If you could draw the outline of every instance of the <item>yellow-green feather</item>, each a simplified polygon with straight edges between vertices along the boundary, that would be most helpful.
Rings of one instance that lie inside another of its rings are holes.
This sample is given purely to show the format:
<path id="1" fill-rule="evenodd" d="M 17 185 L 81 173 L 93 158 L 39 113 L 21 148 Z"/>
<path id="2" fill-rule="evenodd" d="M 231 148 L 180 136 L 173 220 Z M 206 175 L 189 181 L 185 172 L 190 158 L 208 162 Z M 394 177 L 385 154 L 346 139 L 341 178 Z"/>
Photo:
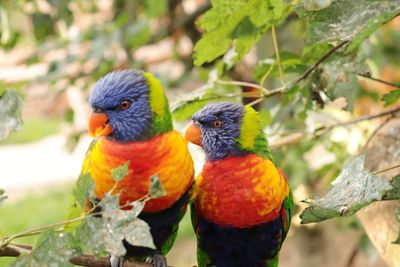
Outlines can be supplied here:
<path id="1" fill-rule="evenodd" d="M 243 150 L 255 153 L 271 160 L 272 160 L 272 157 L 268 147 L 268 142 L 264 135 L 263 130 L 261 126 L 261 120 L 258 112 L 249 106 L 243 106 L 243 113 L 241 129 L 240 136 L 238 140 L 240 146 Z"/>
<path id="2" fill-rule="evenodd" d="M 169 104 L 163 88 L 159 80 L 152 75 L 151 73 L 143 72 L 143 75 L 146 79 L 149 90 L 149 97 L 150 107 L 153 113 L 153 118 L 152 127 L 150 131 L 149 136 L 153 136 L 159 134 L 167 132 L 173 129 L 172 122 L 171 114 L 169 108 Z"/>
<path id="3" fill-rule="evenodd" d="M 155 113 L 161 117 L 163 117 L 165 110 L 165 106 L 168 105 L 167 100 L 166 102 L 164 91 L 162 86 L 159 80 L 154 77 L 151 73 L 144 72 L 143 74 L 147 80 L 148 86 L 150 90 L 150 94 L 149 94 L 151 110 Z"/>
<path id="4" fill-rule="evenodd" d="M 254 148 L 255 140 L 258 134 L 260 133 L 261 129 L 260 119 L 258 114 L 253 108 L 249 106 L 245 106 L 244 108 L 244 112 L 242 121 L 240 139 L 239 137 L 239 142 L 244 149 L 252 150 Z"/>

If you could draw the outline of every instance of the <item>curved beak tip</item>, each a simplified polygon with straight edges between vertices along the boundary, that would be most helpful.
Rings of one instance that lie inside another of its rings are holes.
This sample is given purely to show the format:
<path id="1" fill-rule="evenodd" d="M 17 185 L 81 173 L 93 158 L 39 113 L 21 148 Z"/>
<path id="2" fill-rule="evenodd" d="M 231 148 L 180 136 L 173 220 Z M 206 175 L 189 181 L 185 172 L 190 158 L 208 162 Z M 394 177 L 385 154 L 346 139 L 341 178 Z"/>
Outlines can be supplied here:
<path id="1" fill-rule="evenodd" d="M 187 126 L 187 127 L 185 131 L 185 136 L 184 134 L 185 139 L 194 144 L 199 145 L 197 146 L 202 146 L 201 137 L 201 131 L 199 127 L 192 122 Z"/>
<path id="2" fill-rule="evenodd" d="M 106 114 L 104 113 L 95 113 L 93 112 L 90 116 L 88 124 L 88 130 L 91 136 L 95 137 L 106 136 L 112 133 L 112 128 L 110 124 L 108 122 L 108 118 Z"/>

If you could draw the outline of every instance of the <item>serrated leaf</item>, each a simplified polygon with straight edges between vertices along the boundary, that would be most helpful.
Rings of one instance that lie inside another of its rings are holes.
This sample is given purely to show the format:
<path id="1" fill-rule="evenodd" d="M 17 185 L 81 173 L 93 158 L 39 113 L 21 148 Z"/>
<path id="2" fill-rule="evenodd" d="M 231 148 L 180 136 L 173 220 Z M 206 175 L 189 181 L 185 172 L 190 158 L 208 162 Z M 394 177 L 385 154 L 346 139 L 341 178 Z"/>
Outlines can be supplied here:
<path id="1" fill-rule="evenodd" d="M 130 161 L 126 161 L 123 165 L 117 167 L 111 170 L 111 174 L 113 179 L 118 182 L 122 180 L 129 172 L 129 167 Z"/>
<path id="2" fill-rule="evenodd" d="M 206 105 L 206 104 L 213 94 L 213 91 L 210 85 L 208 84 L 198 89 L 193 91 L 189 94 L 181 96 L 177 101 L 172 104 L 172 114 L 174 119 L 178 121 L 182 121 L 187 119 L 191 117 L 196 111 Z"/>
<path id="3" fill-rule="evenodd" d="M 21 95 L 20 97 L 17 92 L 13 90 L 7 90 L 1 94 L 0 99 L 0 140 L 5 138 L 12 132 L 19 130 L 20 126 L 22 122 L 21 114 L 23 102 Z"/>
<path id="4" fill-rule="evenodd" d="M 200 65 L 206 62 L 210 62 L 225 53 L 230 47 L 233 41 L 237 39 L 236 48 L 237 56 L 236 60 L 239 60 L 245 56 L 251 48 L 259 39 L 262 33 L 266 32 L 272 24 L 276 24 L 288 14 L 289 6 L 285 4 L 282 0 L 256 0 L 242 1 L 216 0 L 212 2 L 212 8 L 206 12 L 199 22 L 200 27 L 206 31 L 200 40 L 196 43 L 194 50 L 194 64 Z"/>
<path id="5" fill-rule="evenodd" d="M 362 155 L 345 164 L 345 165 L 338 176 L 332 183 L 333 186 L 323 198 L 316 198 L 306 201 L 310 206 L 304 210 L 300 216 L 302 224 L 317 222 L 340 216 L 349 216 L 373 202 L 381 200 L 385 194 L 387 192 L 393 188 L 388 181 L 378 176 L 374 175 L 364 168 L 365 156 Z"/>
<path id="6" fill-rule="evenodd" d="M 172 104 L 172 114 L 175 120 L 180 121 L 185 120 L 189 118 L 198 110 L 203 107 L 208 103 L 218 101 L 222 101 L 227 100 L 232 101 L 232 98 L 228 98 L 224 95 L 231 93 L 235 93 L 239 91 L 239 88 L 234 86 L 224 86 L 216 84 L 209 82 L 209 83 L 187 94 L 181 95 L 179 99 Z"/>
<path id="7" fill-rule="evenodd" d="M 31 253 L 18 257 L 17 260 L 9 266 L 18 267 L 33 266 L 31 267 L 47 266 L 68 267 L 73 266 L 68 260 L 72 258 L 81 254 L 81 251 L 74 236 L 69 233 L 57 233 L 52 230 L 48 230 L 41 234 L 38 239 L 36 243 L 35 247 Z"/>
<path id="8" fill-rule="evenodd" d="M 79 204 L 82 209 L 86 208 L 85 207 L 86 201 L 89 197 L 90 192 L 94 189 L 94 183 L 90 173 L 85 173 L 87 174 L 81 174 L 78 179 L 74 188 L 73 189 L 73 194 L 76 200 Z"/>
<path id="9" fill-rule="evenodd" d="M 111 254 L 117 256 L 123 256 L 126 252 L 123 242 L 125 240 L 133 245 L 146 247 L 155 248 L 148 224 L 137 217 L 144 207 L 144 202 L 134 202 L 129 205 L 133 208 L 129 210 L 122 210 L 119 206 L 119 197 L 116 195 L 105 194 L 107 195 L 102 199 L 98 205 L 101 207 L 102 213 L 101 217 L 88 216 L 83 224 L 78 228 L 77 232 L 84 247 L 90 251 L 97 254 L 106 251 Z"/>
<path id="10" fill-rule="evenodd" d="M 395 89 L 397 90 L 392 90 L 392 91 L 382 96 L 382 100 L 385 102 L 385 106 L 388 106 L 395 103 L 396 102 L 400 99 L 400 89 Z"/>
<path id="11" fill-rule="evenodd" d="M 158 176 L 156 175 L 152 176 L 151 177 L 151 181 L 149 190 L 149 194 L 151 198 L 157 198 L 165 196 L 167 193 L 160 180 Z"/>
<path id="12" fill-rule="evenodd" d="M 334 42 L 334 41 L 353 40 L 354 43 L 350 45 L 348 52 L 356 47 L 366 38 L 386 21 L 400 11 L 400 1 L 396 0 L 391 1 L 385 0 L 361 0 L 357 1 L 349 0 L 333 1 L 329 6 L 319 10 L 314 10 L 306 9 L 310 0 L 304 0 L 295 8 L 300 17 L 308 22 L 308 30 L 306 36 L 306 41 L 313 43 Z"/>

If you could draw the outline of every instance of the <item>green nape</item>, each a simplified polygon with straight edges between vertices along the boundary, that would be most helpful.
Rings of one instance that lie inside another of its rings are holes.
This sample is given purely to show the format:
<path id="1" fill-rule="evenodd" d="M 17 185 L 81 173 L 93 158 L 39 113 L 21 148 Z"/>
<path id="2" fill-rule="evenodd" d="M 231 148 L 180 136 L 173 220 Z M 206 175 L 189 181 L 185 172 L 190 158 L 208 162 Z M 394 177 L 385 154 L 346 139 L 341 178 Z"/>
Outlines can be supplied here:
<path id="1" fill-rule="evenodd" d="M 244 106 L 243 109 L 244 112 L 243 115 L 240 136 L 238 140 L 239 145 L 241 150 L 254 153 L 268 159 L 272 160 L 272 155 L 269 149 L 268 142 L 264 134 L 263 130 L 261 126 L 261 120 L 259 116 L 259 113 L 249 106 Z"/>
<path id="2" fill-rule="evenodd" d="M 153 113 L 153 119 L 152 126 L 149 132 L 149 136 L 154 136 L 171 131 L 173 128 L 171 113 L 170 112 L 168 100 L 165 94 L 165 92 L 159 80 L 152 75 L 151 73 L 143 72 L 144 77 L 146 78 L 149 89 L 149 100 L 151 109 Z"/>

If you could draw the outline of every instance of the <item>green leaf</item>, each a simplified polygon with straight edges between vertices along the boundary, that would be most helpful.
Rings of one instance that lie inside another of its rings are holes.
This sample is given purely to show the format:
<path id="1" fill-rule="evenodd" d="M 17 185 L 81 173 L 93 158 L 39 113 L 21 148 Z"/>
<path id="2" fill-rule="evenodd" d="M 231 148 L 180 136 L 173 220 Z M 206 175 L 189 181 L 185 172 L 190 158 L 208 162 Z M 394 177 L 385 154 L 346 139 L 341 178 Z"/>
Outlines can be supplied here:
<path id="1" fill-rule="evenodd" d="M 126 161 L 124 164 L 111 170 L 111 174 L 113 179 L 118 182 L 122 180 L 129 172 L 129 167 L 130 161 Z"/>
<path id="2" fill-rule="evenodd" d="M 392 90 L 392 91 L 382 96 L 382 100 L 385 102 L 385 106 L 388 106 L 393 104 L 398 100 L 400 99 L 400 89 L 395 89 L 397 90 Z"/>
<path id="3" fill-rule="evenodd" d="M 229 100 L 227 101 L 237 100 L 233 97 L 229 97 L 229 93 L 237 93 L 241 90 L 236 86 L 225 86 L 211 82 L 187 94 L 181 95 L 172 105 L 172 114 L 175 120 L 180 121 L 185 120 L 189 118 L 198 110 L 203 107 L 210 102 Z"/>
<path id="4" fill-rule="evenodd" d="M 156 175 L 152 176 L 151 177 L 151 182 L 149 190 L 150 197 L 153 198 L 157 198 L 165 196 L 167 193 L 162 184 L 158 176 Z"/>
<path id="5" fill-rule="evenodd" d="M 122 256 L 126 254 L 126 250 L 123 243 L 123 240 L 128 241 L 131 245 L 140 246 L 151 248 L 155 248 L 150 231 L 150 228 L 145 221 L 141 220 L 137 217 L 144 208 L 144 202 L 136 202 L 130 203 L 131 209 L 129 210 L 121 210 L 119 204 L 119 196 L 107 194 L 100 202 L 99 205 L 101 207 L 102 213 L 102 217 L 87 216 L 85 221 L 77 230 L 77 235 L 86 250 L 98 254 L 105 251 L 116 256 Z"/>
<path id="6" fill-rule="evenodd" d="M 81 174 L 78 179 L 74 188 L 73 189 L 73 194 L 76 200 L 79 204 L 82 209 L 84 209 L 86 204 L 86 200 L 88 199 L 90 195 L 90 191 L 93 191 L 94 186 L 94 182 L 89 172 L 85 174 Z"/>
<path id="7" fill-rule="evenodd" d="M 6 138 L 10 133 L 20 129 L 20 126 L 22 122 L 21 113 L 23 101 L 21 96 L 17 92 L 13 90 L 7 90 L 1 94 L 0 99 L 0 140 Z"/>
<path id="8" fill-rule="evenodd" d="M 241 0 L 237 1 L 221 0 L 214 0 L 212 3 L 212 8 L 206 12 L 199 22 L 199 26 L 206 31 L 202 37 L 196 44 L 194 50 L 194 64 L 200 65 L 206 62 L 210 62 L 222 55 L 230 48 L 234 40 L 237 40 L 235 51 L 237 54 L 236 60 L 242 59 L 260 38 L 272 25 L 277 23 L 285 17 L 289 12 L 289 5 L 287 5 L 281 0 L 251 0 L 247 1 Z"/>
<path id="9" fill-rule="evenodd" d="M 284 73 L 302 73 L 308 68 L 303 63 L 301 59 L 298 55 L 288 52 L 282 51 L 284 52 L 280 52 L 280 61 L 282 69 Z M 277 62 L 275 58 L 267 58 L 269 59 L 260 60 L 257 65 L 254 71 L 254 77 L 259 83 L 266 73 L 269 77 L 272 76 L 279 76 L 279 68 Z"/>
<path id="10" fill-rule="evenodd" d="M 338 176 L 332 183 L 333 186 L 323 198 L 314 198 L 305 202 L 311 205 L 304 210 L 300 216 L 302 225 L 303 224 L 323 221 L 334 217 L 349 216 L 357 212 L 357 211 L 373 202 L 381 200 L 388 191 L 393 189 L 389 182 L 378 176 L 374 175 L 364 168 L 365 156 L 362 155 L 345 164 L 345 165 Z"/>
<path id="11" fill-rule="evenodd" d="M 313 43 L 319 43 L 339 41 L 350 40 L 354 41 L 349 47 L 348 51 L 352 50 L 356 47 L 366 38 L 386 21 L 393 17 L 400 9 L 400 1 L 396 0 L 391 1 L 385 0 L 360 0 L 356 1 L 350 0 L 332 1 L 331 5 L 326 5 L 322 10 L 307 8 L 309 4 L 310 0 L 304 0 L 295 8 L 300 17 L 308 22 L 308 30 L 306 36 L 306 41 Z"/>
<path id="12" fill-rule="evenodd" d="M 172 114 L 174 119 L 178 121 L 182 121 L 187 119 L 193 115 L 196 111 L 206 105 L 206 104 L 213 95 L 213 91 L 210 85 L 206 85 L 185 95 L 182 95 L 177 101 L 172 104 Z"/>
<path id="13" fill-rule="evenodd" d="M 36 266 L 47 266 L 68 267 L 73 266 L 68 260 L 81 254 L 81 251 L 75 238 L 71 233 L 57 233 L 52 230 L 49 230 L 42 233 L 39 237 L 36 243 L 35 247 L 31 253 L 18 257 L 16 261 L 9 266 L 15 267 Z"/>

